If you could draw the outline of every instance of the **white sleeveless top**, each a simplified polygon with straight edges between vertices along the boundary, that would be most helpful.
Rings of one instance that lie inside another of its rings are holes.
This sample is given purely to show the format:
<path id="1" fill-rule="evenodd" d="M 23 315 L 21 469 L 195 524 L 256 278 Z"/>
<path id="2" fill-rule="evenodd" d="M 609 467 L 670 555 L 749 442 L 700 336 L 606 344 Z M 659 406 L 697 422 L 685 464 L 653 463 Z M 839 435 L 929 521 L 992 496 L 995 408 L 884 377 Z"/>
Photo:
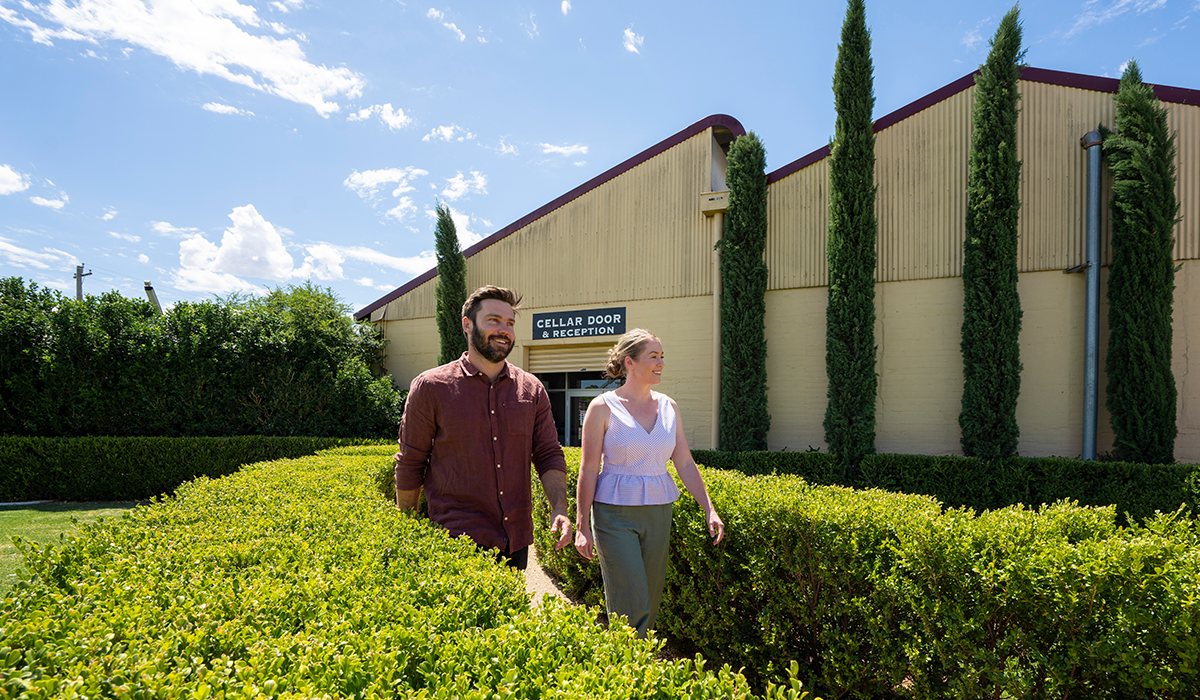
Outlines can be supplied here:
<path id="1" fill-rule="evenodd" d="M 602 470 L 598 477 L 594 501 L 612 505 L 660 505 L 674 502 L 681 495 L 674 480 L 667 470 L 666 464 L 675 448 L 677 417 L 669 398 L 663 394 L 654 394 L 658 403 L 657 419 L 649 434 L 627 410 L 621 400 L 612 391 L 601 395 L 611 411 L 603 446 Z"/>

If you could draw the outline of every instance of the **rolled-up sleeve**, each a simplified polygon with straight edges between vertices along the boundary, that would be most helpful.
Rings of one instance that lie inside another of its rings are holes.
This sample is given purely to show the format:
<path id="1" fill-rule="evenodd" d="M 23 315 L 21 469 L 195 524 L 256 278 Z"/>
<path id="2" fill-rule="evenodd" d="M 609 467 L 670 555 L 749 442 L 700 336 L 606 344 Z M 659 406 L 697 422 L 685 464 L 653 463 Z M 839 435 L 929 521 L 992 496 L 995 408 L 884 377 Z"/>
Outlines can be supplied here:
<path id="1" fill-rule="evenodd" d="M 411 383 L 399 429 L 400 457 L 395 464 L 395 485 L 398 490 L 415 490 L 423 485 L 434 438 L 437 430 L 433 389 L 419 376 Z"/>

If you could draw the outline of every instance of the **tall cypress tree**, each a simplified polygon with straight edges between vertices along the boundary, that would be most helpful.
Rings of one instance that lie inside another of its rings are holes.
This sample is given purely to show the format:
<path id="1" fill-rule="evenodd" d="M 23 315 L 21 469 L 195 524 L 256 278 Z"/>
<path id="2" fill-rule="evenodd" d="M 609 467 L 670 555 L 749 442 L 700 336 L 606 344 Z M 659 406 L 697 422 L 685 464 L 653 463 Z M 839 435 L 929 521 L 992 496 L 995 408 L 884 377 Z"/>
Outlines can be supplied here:
<path id="1" fill-rule="evenodd" d="M 1022 31 L 1016 5 L 1001 20 L 986 61 L 975 78 L 974 127 L 969 158 L 969 177 L 963 274 L 964 310 L 961 344 L 964 378 L 960 423 L 963 454 L 996 460 L 1015 454 L 1019 437 L 1016 413 L 1022 369 L 1019 344 L 1022 312 L 1018 290 L 1017 240 L 1021 162 L 1017 157 L 1017 128 Z"/>
<path id="2" fill-rule="evenodd" d="M 1164 463 L 1174 462 L 1177 390 L 1171 368 L 1173 295 L 1174 291 L 1173 232 L 1179 209 L 1175 193 L 1175 138 L 1167 126 L 1167 111 L 1155 100 L 1151 86 L 1145 85 L 1136 62 L 1130 62 L 1122 77 L 1116 101 L 1117 134 L 1108 135 L 1102 147 L 1113 174 L 1112 217 L 1112 260 L 1107 288 L 1110 332 L 1106 362 L 1108 407 L 1115 438 L 1114 455 L 1125 461 Z"/>
<path id="3" fill-rule="evenodd" d="M 827 314 L 826 361 L 828 384 L 828 402 L 824 422 L 825 438 L 831 452 L 838 456 L 849 479 L 863 457 L 875 452 L 876 348 L 874 333 L 875 313 L 874 309 L 877 224 L 875 210 L 873 107 L 874 103 L 870 32 L 866 27 L 864 0 L 849 0 L 838 52 L 833 83 L 836 111 L 835 139 L 831 145 L 830 180 L 830 211 L 827 250 L 829 277 Z"/>
<path id="4" fill-rule="evenodd" d="M 437 323 L 440 339 L 439 365 L 447 363 L 461 356 L 467 349 L 467 341 L 462 329 L 462 307 L 466 300 L 466 261 L 461 251 L 455 225 L 448 207 L 444 204 L 439 204 L 436 210 L 435 247 L 438 274 L 435 289 Z"/>
<path id="5" fill-rule="evenodd" d="M 726 180 L 730 190 L 728 211 L 722 240 L 719 244 L 723 291 L 721 299 L 721 358 L 722 368 L 720 418 L 720 446 L 730 451 L 765 450 L 770 423 L 767 402 L 765 307 L 768 272 L 764 257 L 767 228 L 767 189 L 765 149 L 757 136 L 752 132 L 735 140 L 729 151 Z"/>

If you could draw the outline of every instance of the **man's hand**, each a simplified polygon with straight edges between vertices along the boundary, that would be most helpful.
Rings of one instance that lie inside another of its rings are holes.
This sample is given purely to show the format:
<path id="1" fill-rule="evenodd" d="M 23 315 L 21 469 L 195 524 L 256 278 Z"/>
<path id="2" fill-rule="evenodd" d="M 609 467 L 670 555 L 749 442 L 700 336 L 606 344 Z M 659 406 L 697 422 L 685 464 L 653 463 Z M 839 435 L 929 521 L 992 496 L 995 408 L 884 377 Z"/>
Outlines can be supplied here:
<path id="1" fill-rule="evenodd" d="M 561 549 L 572 542 L 572 528 L 571 521 L 564 512 L 553 512 L 551 518 L 551 524 L 550 531 L 560 533 L 560 537 L 555 545 L 555 549 Z"/>

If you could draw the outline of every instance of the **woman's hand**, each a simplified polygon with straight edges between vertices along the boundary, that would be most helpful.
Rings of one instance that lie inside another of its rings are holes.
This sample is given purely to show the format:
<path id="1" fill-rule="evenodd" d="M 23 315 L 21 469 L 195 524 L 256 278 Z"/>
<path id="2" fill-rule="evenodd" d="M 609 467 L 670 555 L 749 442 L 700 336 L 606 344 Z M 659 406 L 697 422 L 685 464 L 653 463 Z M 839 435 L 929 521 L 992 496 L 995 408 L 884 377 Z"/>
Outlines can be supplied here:
<path id="1" fill-rule="evenodd" d="M 575 546 L 580 555 L 587 560 L 593 559 L 594 555 L 593 543 L 594 539 L 589 525 L 577 524 L 575 539 Z"/>
<path id="2" fill-rule="evenodd" d="M 710 508 L 707 518 L 707 523 L 710 536 L 714 537 L 713 545 L 718 544 L 722 541 L 725 530 L 725 526 L 722 520 L 714 508 Z"/>

